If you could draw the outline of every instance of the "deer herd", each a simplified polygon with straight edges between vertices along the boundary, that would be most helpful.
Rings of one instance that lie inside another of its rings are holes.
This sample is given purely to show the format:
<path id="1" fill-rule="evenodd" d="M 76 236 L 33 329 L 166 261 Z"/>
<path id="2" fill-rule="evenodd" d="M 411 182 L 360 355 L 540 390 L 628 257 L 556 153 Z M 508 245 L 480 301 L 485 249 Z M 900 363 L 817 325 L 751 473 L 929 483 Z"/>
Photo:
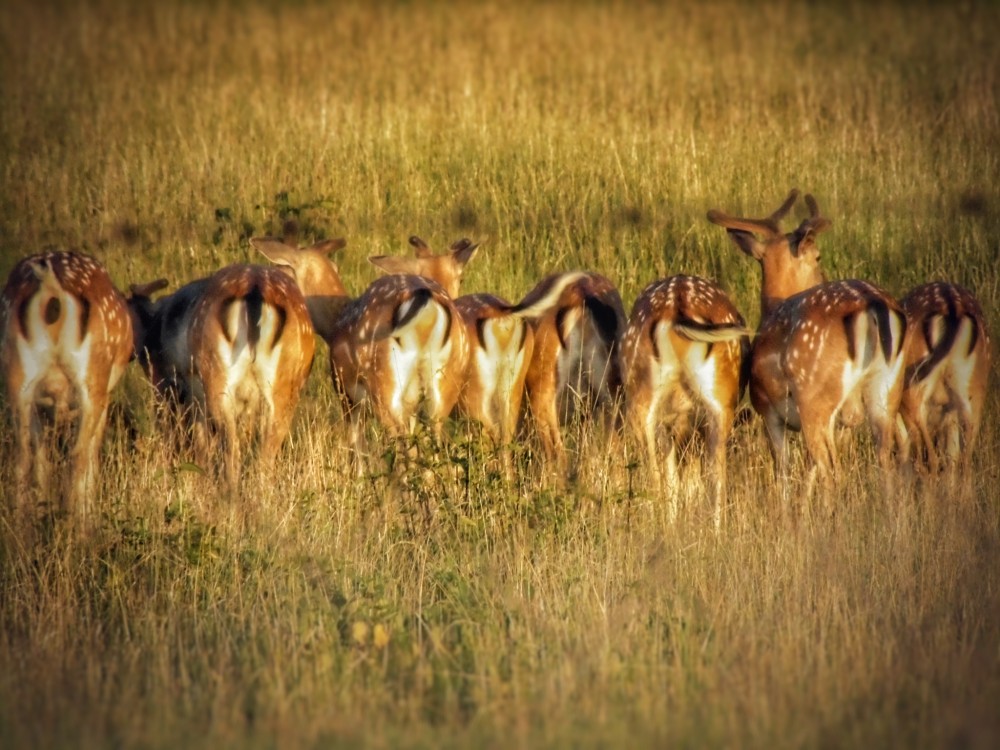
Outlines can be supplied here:
<path id="1" fill-rule="evenodd" d="M 679 459 L 692 434 L 703 435 L 708 496 L 718 528 L 726 505 L 727 445 L 745 389 L 762 420 L 780 479 L 788 479 L 788 431 L 801 431 L 808 464 L 808 493 L 817 479 L 828 488 L 839 478 L 836 427 L 868 423 L 882 469 L 911 460 L 931 475 L 967 464 L 982 418 L 992 351 L 982 308 L 968 290 L 945 281 L 920 285 L 899 301 L 874 284 L 860 280 L 825 281 L 816 238 L 830 226 L 811 195 L 804 196 L 809 215 L 790 233 L 779 225 L 799 199 L 796 190 L 767 218 L 738 218 L 714 209 L 707 216 L 762 267 L 760 325 L 754 333 L 721 286 L 705 278 L 680 274 L 652 282 L 640 293 L 628 317 L 613 282 L 599 274 L 580 271 L 550 274 L 516 304 L 487 293 L 460 296 L 460 279 L 479 246 L 465 239 L 436 255 L 422 239 L 411 237 L 413 256 L 369 258 L 384 273 L 357 297 L 347 292 L 331 255 L 346 245 L 338 238 L 299 248 L 272 237 L 249 241 L 270 265 L 232 265 L 154 299 L 169 284 L 164 280 L 134 286 L 126 299 L 97 259 L 75 252 L 49 252 L 25 258 L 13 268 L 0 299 L 0 360 L 15 443 L 15 512 L 23 511 L 31 496 L 58 496 L 66 513 L 86 523 L 94 515 L 93 499 L 111 392 L 134 356 L 174 419 L 182 420 L 198 458 L 219 453 L 218 469 L 228 487 L 238 487 L 251 441 L 256 440 L 258 460 L 274 461 L 286 438 L 316 351 L 315 334 L 325 342 L 357 469 L 366 466 L 365 419 L 374 417 L 391 437 L 406 437 L 422 418 L 440 438 L 442 424 L 455 410 L 478 422 L 511 471 L 507 447 L 526 423 L 532 424 L 544 456 L 562 477 L 568 471 L 563 431 L 576 414 L 602 416 L 613 430 L 620 420 L 644 454 L 651 480 L 669 499 L 671 517 L 676 513 Z M 52 489 L 51 453 L 67 453 L 70 474 Z"/>

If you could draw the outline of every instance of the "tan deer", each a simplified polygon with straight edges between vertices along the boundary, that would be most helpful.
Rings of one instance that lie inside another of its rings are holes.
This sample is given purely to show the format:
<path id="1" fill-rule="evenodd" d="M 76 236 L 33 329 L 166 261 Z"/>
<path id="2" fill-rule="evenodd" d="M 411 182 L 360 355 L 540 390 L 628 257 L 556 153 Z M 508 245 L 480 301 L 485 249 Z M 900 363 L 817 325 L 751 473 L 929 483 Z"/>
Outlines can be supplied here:
<path id="1" fill-rule="evenodd" d="M 613 417 L 622 388 L 617 349 L 627 321 L 619 293 L 606 277 L 593 273 L 585 273 L 563 288 L 557 300 L 535 323 L 535 345 L 525 384 L 529 406 L 546 456 L 557 464 L 560 473 L 565 474 L 567 467 L 561 426 L 571 421 L 574 415 L 589 416 L 602 411 L 608 420 Z M 563 274 L 555 274 L 542 280 L 524 300 L 529 301 L 555 284 Z"/>
<path id="2" fill-rule="evenodd" d="M 693 431 L 696 412 L 703 414 L 706 431 L 706 450 L 712 465 L 710 494 L 715 524 L 720 527 L 726 494 L 726 444 L 732 430 L 737 405 L 744 389 L 743 362 L 749 351 L 749 331 L 736 307 L 718 285 L 704 278 L 680 275 L 656 281 L 645 288 L 634 304 L 623 338 L 620 353 L 627 422 L 645 446 L 647 460 L 657 486 L 662 482 L 656 436 L 662 424 L 667 430 L 666 476 L 671 518 L 677 515 L 677 452 Z"/>
<path id="3" fill-rule="evenodd" d="M 314 332 L 304 298 L 296 284 L 278 269 L 263 266 L 233 265 L 182 287 L 172 295 L 152 303 L 149 295 L 163 287 L 163 281 L 132 288 L 131 306 L 143 332 L 139 357 L 154 384 L 163 395 L 191 413 L 198 451 L 206 455 L 209 432 L 217 433 L 222 445 L 224 477 L 231 489 L 238 484 L 246 435 L 259 435 L 261 460 L 273 461 L 288 434 L 301 391 L 311 367 L 315 347 Z"/>
<path id="4" fill-rule="evenodd" d="M 345 293 L 336 267 L 327 254 L 333 247 L 294 248 L 277 238 L 252 238 L 251 244 L 293 276 L 305 295 L 316 326 L 330 347 L 331 369 L 348 423 L 355 456 L 360 459 L 363 451 L 361 428 L 361 410 L 368 407 L 394 437 L 412 433 L 417 416 L 424 415 L 436 433 L 455 405 L 464 380 L 470 346 L 453 301 L 441 284 L 413 274 L 385 276 L 372 283 L 359 298 L 352 299 Z"/>
<path id="5" fill-rule="evenodd" d="M 50 252 L 23 259 L 12 270 L 0 299 L 0 319 L 2 323 L 0 358 L 15 435 L 16 449 L 15 469 L 18 507 L 23 508 L 33 464 L 35 484 L 42 487 L 48 475 L 46 448 L 42 441 L 47 428 L 72 438 L 69 455 L 72 475 L 68 492 L 60 492 L 63 508 L 86 526 L 92 521 L 99 453 L 106 425 L 111 391 L 122 376 L 133 352 L 133 327 L 125 299 L 114 286 L 105 268 L 95 258 L 75 252 Z"/>
<path id="6" fill-rule="evenodd" d="M 968 464 L 980 428 L 992 355 L 990 338 L 982 308 L 970 291 L 949 282 L 937 281 L 918 286 L 901 300 L 910 331 L 905 352 L 905 383 L 900 410 L 910 444 L 915 447 L 918 460 L 925 460 L 927 468 L 935 474 L 942 468 L 938 450 L 944 449 L 947 464 L 953 467 Z"/>
<path id="7" fill-rule="evenodd" d="M 368 261 L 388 274 L 410 274 L 423 276 L 439 283 L 453 299 L 458 299 L 461 282 L 465 267 L 476 255 L 479 245 L 466 238 L 461 239 L 452 244 L 448 253 L 435 255 L 425 241 L 416 236 L 410 236 L 409 243 L 414 249 L 414 257 L 396 256 L 371 256 Z"/>
<path id="8" fill-rule="evenodd" d="M 452 245 L 448 253 L 435 255 L 421 238 L 413 235 L 408 242 L 415 248 L 415 256 L 375 256 L 368 260 L 386 272 L 418 274 L 437 281 L 455 298 L 455 304 L 465 326 L 470 345 L 470 358 L 466 381 L 460 395 L 458 409 L 483 426 L 484 431 L 496 444 L 506 445 L 515 437 L 520 414 L 526 379 L 534 348 L 534 326 L 530 323 L 549 311 L 558 302 L 566 288 L 584 279 L 585 273 L 574 272 L 552 276 L 516 305 L 495 295 L 483 293 L 457 296 L 464 268 L 479 246 L 465 238 Z M 509 464 L 509 454 L 503 453 L 504 464 Z"/>
<path id="9" fill-rule="evenodd" d="M 838 422 L 855 427 L 867 418 L 875 439 L 880 463 L 885 470 L 891 466 L 895 424 L 903 387 L 903 347 L 907 321 L 899 304 L 886 292 L 865 280 L 824 281 L 816 238 L 831 222 L 820 215 L 816 200 L 807 194 L 805 200 L 811 214 L 792 232 L 783 234 L 778 225 L 794 204 L 799 193 L 793 190 L 780 208 L 765 219 L 736 218 L 717 210 L 708 211 L 708 220 L 725 228 L 737 246 L 762 265 L 761 320 L 751 353 L 750 391 L 753 407 L 764 419 L 773 455 L 783 476 L 786 469 L 786 431 L 800 429 L 813 464 L 809 477 L 810 490 L 817 472 L 826 484 L 836 476 L 838 466 L 834 432 Z"/>

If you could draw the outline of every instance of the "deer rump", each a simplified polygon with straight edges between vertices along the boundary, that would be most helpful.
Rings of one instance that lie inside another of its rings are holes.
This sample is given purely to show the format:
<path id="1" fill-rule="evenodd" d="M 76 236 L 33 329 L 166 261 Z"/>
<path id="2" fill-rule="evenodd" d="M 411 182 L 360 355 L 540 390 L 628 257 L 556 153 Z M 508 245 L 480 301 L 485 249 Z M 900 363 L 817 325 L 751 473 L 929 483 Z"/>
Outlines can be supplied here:
<path id="1" fill-rule="evenodd" d="M 314 343 L 304 300 L 292 281 L 279 271 L 270 268 L 237 266 L 224 269 L 211 278 L 204 287 L 192 315 L 189 342 L 191 356 L 206 399 L 222 398 L 236 420 L 261 411 L 266 418 L 273 414 L 275 392 L 285 380 L 297 391 L 311 366 Z"/>
<path id="2" fill-rule="evenodd" d="M 858 426 L 864 419 L 866 402 L 875 402 L 877 393 L 890 390 L 900 367 L 907 324 L 903 311 L 890 306 L 878 290 L 865 282 L 853 280 L 826 282 L 789 298 L 765 321 L 754 343 L 753 369 L 758 389 L 765 383 L 776 384 L 781 391 L 769 394 L 769 401 L 778 407 L 787 428 L 798 431 L 802 428 L 797 399 L 806 388 L 827 398 L 838 397 L 832 412 L 844 426 Z M 842 366 L 824 366 L 823 347 L 843 347 L 846 357 L 834 359 Z M 831 318 L 817 301 L 825 296 L 839 299 L 841 315 Z M 760 357 L 761 351 L 781 351 L 777 364 L 769 356 Z M 780 377 L 762 378 L 775 364 L 780 367 Z M 779 349 L 768 344 L 776 336 L 788 344 Z"/>
<path id="3" fill-rule="evenodd" d="M 922 322 L 919 334 L 922 338 L 927 353 L 916 362 L 907 367 L 905 382 L 910 385 L 920 383 L 928 379 L 947 358 L 954 358 L 958 361 L 964 361 L 971 358 L 982 335 L 976 313 L 957 310 L 954 300 L 948 299 L 946 311 L 926 317 Z"/>
<path id="4" fill-rule="evenodd" d="M 431 280 L 412 275 L 397 275 L 378 278 L 364 293 L 345 308 L 337 322 L 330 344 L 332 368 L 338 388 L 350 408 L 370 401 L 380 419 L 398 429 L 406 429 L 409 418 L 422 408 L 429 419 L 442 420 L 448 415 L 458 396 L 465 370 L 468 346 L 454 304 L 441 287 Z"/>
<path id="5" fill-rule="evenodd" d="M 99 392 L 109 393 L 122 375 L 131 355 L 131 327 L 124 300 L 95 261 L 75 253 L 54 252 L 25 259 L 12 271 L 4 301 L 7 308 L 6 340 L 2 355 L 9 379 L 20 381 L 19 393 L 10 395 L 18 402 L 27 401 L 33 405 L 32 419 L 64 424 L 78 417 L 81 406 Z M 112 316 L 120 316 L 114 329 L 105 327 L 105 321 Z M 10 370 L 16 359 L 19 372 L 16 376 Z"/>
<path id="6" fill-rule="evenodd" d="M 557 309 L 553 322 L 559 345 L 556 367 L 556 389 L 559 413 L 565 421 L 577 409 L 579 397 L 583 396 L 587 407 L 591 408 L 612 398 L 619 382 L 615 359 L 615 345 L 622 329 L 624 316 L 620 309 L 597 295 L 586 293 L 576 302 Z"/>

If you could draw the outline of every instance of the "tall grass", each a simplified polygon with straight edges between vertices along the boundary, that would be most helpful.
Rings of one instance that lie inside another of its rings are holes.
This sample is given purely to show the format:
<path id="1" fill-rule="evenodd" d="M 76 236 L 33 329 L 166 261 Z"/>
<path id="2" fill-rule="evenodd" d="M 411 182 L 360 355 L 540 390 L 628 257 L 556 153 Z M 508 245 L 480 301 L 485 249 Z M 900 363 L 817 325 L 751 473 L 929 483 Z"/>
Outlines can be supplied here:
<path id="1" fill-rule="evenodd" d="M 393 475 L 352 475 L 344 431 L 321 354 L 281 462 L 249 473 L 242 495 L 231 498 L 156 426 L 151 389 L 136 370 L 122 384 L 102 466 L 101 530 L 85 542 L 51 522 L 32 543 L 0 529 L 0 745 L 10 746 L 598 745 L 995 745 L 1000 735 L 1000 536 L 997 398 L 991 393 L 973 471 L 954 482 L 904 479 L 887 495 L 864 435 L 845 447 L 850 474 L 832 499 L 832 518 L 775 483 L 757 422 L 739 428 L 730 453 L 730 505 L 722 533 L 712 533 L 697 456 L 689 457 L 681 518 L 672 525 L 629 446 L 587 424 L 570 436 L 581 467 L 579 482 L 563 487 L 523 444 L 513 482 L 496 474 L 475 427 L 457 422 L 449 450 Z M 247 236 L 296 230 L 301 241 L 341 235 L 350 242 L 338 258 L 348 287 L 359 292 L 375 275 L 366 256 L 403 250 L 414 232 L 441 248 L 463 234 L 486 243 L 465 276 L 465 288 L 519 298 L 550 270 L 586 267 L 616 281 L 627 304 L 652 279 L 681 271 L 719 278 L 752 323 L 757 320 L 758 269 L 703 217 L 711 206 L 756 216 L 774 209 L 792 185 L 814 192 L 834 226 L 821 240 L 829 277 L 867 277 L 900 294 L 921 280 L 945 276 L 973 288 L 999 332 L 997 258 L 1000 254 L 999 10 L 990 4 L 704 3 L 415 4 L 26 2 L 0 6 L 0 273 L 44 246 L 83 248 L 106 263 L 121 286 L 166 275 L 175 286 L 230 262 L 253 260 Z M 0 487 L 11 487 L 11 436 L 0 436 Z"/>

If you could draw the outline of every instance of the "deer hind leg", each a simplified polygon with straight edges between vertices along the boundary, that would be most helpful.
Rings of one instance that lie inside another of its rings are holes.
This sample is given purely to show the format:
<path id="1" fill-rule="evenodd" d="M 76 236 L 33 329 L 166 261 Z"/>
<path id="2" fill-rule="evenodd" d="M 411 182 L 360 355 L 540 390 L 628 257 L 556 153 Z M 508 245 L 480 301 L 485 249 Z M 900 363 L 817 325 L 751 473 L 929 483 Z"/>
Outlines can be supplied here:
<path id="1" fill-rule="evenodd" d="M 529 402 L 544 454 L 547 460 L 556 463 L 560 476 L 565 476 L 566 470 L 566 463 L 565 450 L 561 434 L 556 395 L 553 387 L 546 395 L 535 390 L 529 392 Z"/>
<path id="2" fill-rule="evenodd" d="M 727 443 L 732 430 L 734 418 L 734 408 L 725 406 L 718 411 L 712 410 L 709 416 L 706 434 L 706 452 L 712 464 L 709 495 L 712 507 L 714 525 L 717 532 L 721 527 L 723 514 L 727 503 Z"/>
<path id="3" fill-rule="evenodd" d="M 94 504 L 94 495 L 99 464 L 99 455 L 107 422 L 109 399 L 106 390 L 98 389 L 98 393 L 91 397 L 85 390 L 80 389 L 80 414 L 76 439 L 72 451 L 72 483 L 65 510 L 71 515 L 76 517 L 85 528 L 93 524 Z"/>
<path id="4" fill-rule="evenodd" d="M 808 502 L 812 497 L 818 483 L 823 493 L 828 513 L 833 510 L 829 505 L 832 486 L 837 467 L 835 442 L 833 432 L 836 415 L 831 415 L 824 419 L 802 420 L 802 434 L 811 463 L 807 478 L 806 490 L 804 496 Z"/>
<path id="5" fill-rule="evenodd" d="M 784 486 L 788 476 L 788 452 L 787 448 L 788 426 L 784 418 L 775 409 L 771 409 L 762 415 L 768 440 L 768 446 L 772 457 L 776 475 L 776 480 Z"/>
<path id="6" fill-rule="evenodd" d="M 657 410 L 654 404 L 654 395 L 646 389 L 629 394 L 627 405 L 627 418 L 630 431 L 637 442 L 641 444 L 645 452 L 645 459 L 654 487 L 658 488 L 662 487 L 662 475 L 660 469 L 656 442 L 657 432 Z"/>
<path id="7" fill-rule="evenodd" d="M 240 472 L 241 458 L 241 449 L 235 414 L 235 407 L 232 396 L 222 387 L 206 388 L 205 414 L 200 425 L 203 431 L 203 439 L 206 444 L 210 445 L 207 435 L 209 425 L 215 429 L 223 461 L 223 476 L 229 490 L 234 490 L 237 486 Z"/>
<path id="8" fill-rule="evenodd" d="M 888 370 L 872 378 L 866 386 L 863 400 L 876 448 L 879 464 L 886 477 L 894 468 L 893 452 L 896 445 L 896 421 L 901 409 L 902 391 L 901 377 L 893 378 L 892 371 Z M 925 413 L 922 408 L 917 415 L 918 424 L 925 421 Z M 925 427 L 918 426 L 919 430 L 924 431 Z M 900 449 L 900 461 L 904 453 Z M 929 452 L 933 449 L 928 445 Z"/>
<path id="9" fill-rule="evenodd" d="M 16 389 L 10 389 L 15 394 L 10 400 L 13 406 L 12 413 L 14 425 L 16 449 L 15 466 L 15 501 L 18 508 L 23 508 L 31 486 L 32 456 L 45 450 L 45 446 L 41 445 L 39 441 L 40 426 L 37 422 L 36 410 L 32 398 L 17 398 Z"/>
<path id="10" fill-rule="evenodd" d="M 261 443 L 260 455 L 266 466 L 270 465 L 279 455 L 282 447 L 290 432 L 296 408 L 299 400 L 302 381 L 297 381 L 275 389 L 265 406 L 264 425 Z"/>

